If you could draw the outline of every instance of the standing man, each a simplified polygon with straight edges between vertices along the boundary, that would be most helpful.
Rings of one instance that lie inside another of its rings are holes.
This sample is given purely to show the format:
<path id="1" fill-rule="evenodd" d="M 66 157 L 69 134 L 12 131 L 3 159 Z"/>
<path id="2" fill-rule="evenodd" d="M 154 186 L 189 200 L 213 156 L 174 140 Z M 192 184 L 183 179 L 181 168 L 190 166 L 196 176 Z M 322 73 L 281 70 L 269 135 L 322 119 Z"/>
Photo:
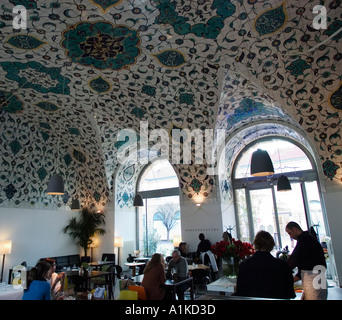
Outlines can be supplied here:
<path id="1" fill-rule="evenodd" d="M 175 269 L 176 273 L 175 277 L 180 278 L 184 278 L 188 277 L 188 264 L 186 258 L 183 258 L 179 250 L 175 249 L 172 253 L 172 258 L 169 263 L 168 266 L 167 275 L 166 273 L 166 278 L 171 278 L 171 273 L 172 269 Z M 177 291 L 176 291 L 178 298 L 178 300 L 184 300 L 184 291 L 188 289 L 189 286 L 186 282 L 186 284 L 179 286 L 177 286 Z M 166 294 L 167 296 L 171 293 L 167 292 Z"/>
<path id="2" fill-rule="evenodd" d="M 294 281 L 302 280 L 305 300 L 327 300 L 327 284 L 325 275 L 326 265 L 323 249 L 317 239 L 311 235 L 310 235 L 308 231 L 303 231 L 299 225 L 295 222 L 289 222 L 286 227 L 286 231 L 292 239 L 297 240 L 297 244 L 292 253 L 287 261 L 291 268 L 298 267 L 298 272 L 294 279 Z M 313 269 L 319 269 L 320 273 L 316 270 Z"/>

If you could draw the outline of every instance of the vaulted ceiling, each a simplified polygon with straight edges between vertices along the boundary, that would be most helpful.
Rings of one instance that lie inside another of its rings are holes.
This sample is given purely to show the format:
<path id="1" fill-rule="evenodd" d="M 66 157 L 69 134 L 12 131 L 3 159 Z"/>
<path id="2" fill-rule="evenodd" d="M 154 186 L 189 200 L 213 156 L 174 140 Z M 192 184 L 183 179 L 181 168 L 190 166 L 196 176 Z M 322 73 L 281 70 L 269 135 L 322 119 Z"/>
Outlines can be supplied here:
<path id="1" fill-rule="evenodd" d="M 223 0 L 172 1 L 168 0 L 63 0 L 4 0 L 0 7 L 0 122 L 1 135 L 0 206 L 60 206 L 70 202 L 71 196 L 80 197 L 85 204 L 106 203 L 118 163 L 116 156 L 120 143 L 116 137 L 121 129 L 131 128 L 139 134 L 140 121 L 148 121 L 149 129 L 163 128 L 169 131 L 173 128 L 225 129 L 228 136 L 240 128 L 255 122 L 276 120 L 297 127 L 308 135 L 317 149 L 327 181 L 341 180 L 340 165 L 342 152 L 341 135 L 342 86 L 341 77 L 342 5 L 340 0 L 323 2 L 327 13 L 327 25 L 315 29 L 313 7 L 319 3 L 313 0 L 302 1 L 248 0 L 231 1 Z M 184 193 L 190 197 L 195 193 L 210 194 L 212 182 L 205 172 L 205 165 L 176 165 Z M 60 171 L 66 181 L 66 195 L 60 199 L 45 195 L 46 184 L 52 172 Z M 25 6 L 27 15 L 27 29 L 14 29 L 13 19 L 19 15 L 12 10 L 17 5 Z"/>

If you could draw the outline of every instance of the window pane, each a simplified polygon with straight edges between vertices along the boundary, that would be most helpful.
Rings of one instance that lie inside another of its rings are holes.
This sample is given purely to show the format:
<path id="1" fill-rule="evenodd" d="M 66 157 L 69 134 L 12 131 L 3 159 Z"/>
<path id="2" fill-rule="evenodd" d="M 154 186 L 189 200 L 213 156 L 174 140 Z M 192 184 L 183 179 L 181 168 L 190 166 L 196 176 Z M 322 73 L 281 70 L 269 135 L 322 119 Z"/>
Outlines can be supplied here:
<path id="1" fill-rule="evenodd" d="M 325 225 L 319 194 L 318 186 L 316 181 L 312 181 L 314 182 L 305 182 L 307 197 L 310 213 L 311 223 L 312 223 L 317 234 L 320 242 L 325 241 L 326 233 Z"/>
<path id="2" fill-rule="evenodd" d="M 143 255 L 150 256 L 156 252 L 162 253 L 165 255 L 171 255 L 173 248 L 173 243 L 172 243 L 174 235 L 181 235 L 180 215 L 179 196 L 169 196 L 171 197 L 149 198 L 147 200 L 147 229 L 146 226 L 146 198 L 144 201 L 144 207 L 139 207 L 139 247 Z M 148 237 L 148 243 L 146 237 L 146 230 Z"/>
<path id="3" fill-rule="evenodd" d="M 263 230 L 268 231 L 273 237 L 277 245 L 278 240 L 275 220 L 273 202 L 272 191 L 269 187 L 268 189 L 252 190 L 250 192 L 252 210 L 254 230 L 254 234 L 256 235 L 258 231 Z"/>
<path id="4" fill-rule="evenodd" d="M 243 241 L 250 241 L 249 227 L 247 209 L 246 202 L 245 189 L 238 189 L 235 191 L 236 197 L 237 210 L 239 229 L 240 227 L 240 240 Z"/>
<path id="5" fill-rule="evenodd" d="M 286 246 L 291 250 L 295 244 L 293 240 L 291 240 L 285 229 L 288 222 L 292 221 L 296 222 L 301 226 L 303 230 L 307 230 L 307 223 L 305 213 L 304 205 L 300 183 L 291 182 L 292 191 L 276 192 L 276 198 L 278 215 L 280 232 L 281 236 L 282 248 Z"/>
<path id="6" fill-rule="evenodd" d="M 140 181 L 139 187 L 139 191 L 143 191 L 168 188 L 179 187 L 179 182 L 174 170 L 171 164 L 166 160 L 157 160 L 148 167 L 143 174 Z"/>
<path id="7" fill-rule="evenodd" d="M 298 147 L 292 143 L 281 139 L 273 139 L 268 141 L 262 141 L 256 144 L 252 147 L 247 150 L 241 158 L 237 164 L 235 174 L 235 178 L 241 178 L 250 177 L 250 162 L 252 155 L 252 153 L 258 149 L 266 150 L 271 158 L 274 167 L 275 173 L 281 173 L 312 169 L 312 166 L 308 158 L 302 150 Z"/>

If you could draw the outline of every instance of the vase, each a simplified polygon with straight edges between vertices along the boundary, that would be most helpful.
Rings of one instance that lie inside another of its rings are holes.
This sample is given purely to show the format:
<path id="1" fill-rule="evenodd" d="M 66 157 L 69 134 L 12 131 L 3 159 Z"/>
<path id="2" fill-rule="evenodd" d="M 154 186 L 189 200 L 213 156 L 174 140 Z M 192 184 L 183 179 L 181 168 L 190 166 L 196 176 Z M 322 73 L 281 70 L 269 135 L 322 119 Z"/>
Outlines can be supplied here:
<path id="1" fill-rule="evenodd" d="M 237 277 L 238 267 L 238 265 L 235 260 L 234 257 L 231 257 L 227 258 L 222 258 L 222 273 L 224 277 L 235 278 Z"/>

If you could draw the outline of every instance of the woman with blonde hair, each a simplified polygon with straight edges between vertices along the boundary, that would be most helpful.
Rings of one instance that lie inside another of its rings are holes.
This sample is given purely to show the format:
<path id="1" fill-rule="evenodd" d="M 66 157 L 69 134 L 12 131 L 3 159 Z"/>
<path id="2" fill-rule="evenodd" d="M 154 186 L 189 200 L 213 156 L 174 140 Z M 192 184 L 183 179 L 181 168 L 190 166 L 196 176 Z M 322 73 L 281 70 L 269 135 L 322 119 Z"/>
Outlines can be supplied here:
<path id="1" fill-rule="evenodd" d="M 166 279 L 165 274 L 165 264 L 163 256 L 159 253 L 155 253 L 147 264 L 144 270 L 144 277 L 142 283 L 142 285 L 145 289 L 147 300 L 163 300 L 165 293 L 164 284 Z"/>

